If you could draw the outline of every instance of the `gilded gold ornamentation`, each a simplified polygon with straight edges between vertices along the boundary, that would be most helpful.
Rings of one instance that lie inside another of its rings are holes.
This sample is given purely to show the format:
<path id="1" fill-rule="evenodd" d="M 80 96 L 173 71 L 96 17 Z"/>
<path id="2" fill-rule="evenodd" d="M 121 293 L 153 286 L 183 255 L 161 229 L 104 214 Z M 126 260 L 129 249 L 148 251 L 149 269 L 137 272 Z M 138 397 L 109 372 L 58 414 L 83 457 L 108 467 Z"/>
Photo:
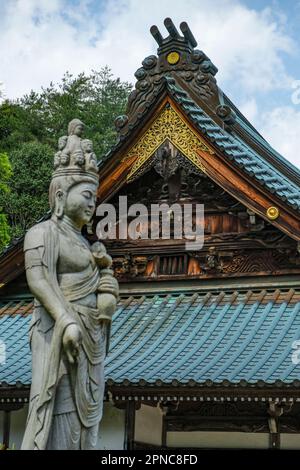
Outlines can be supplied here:
<path id="1" fill-rule="evenodd" d="M 267 209 L 267 217 L 271 220 L 275 220 L 279 217 L 280 213 L 278 208 L 274 206 L 272 206 Z"/>
<path id="2" fill-rule="evenodd" d="M 164 108 L 157 118 L 136 144 L 130 150 L 124 159 L 139 155 L 126 179 L 130 180 L 133 176 L 149 159 L 160 146 L 167 140 L 168 140 L 187 158 L 199 169 L 205 173 L 205 169 L 196 150 L 201 150 L 214 155 L 214 151 L 205 144 L 199 137 L 186 123 L 176 111 L 170 106 Z"/>
<path id="3" fill-rule="evenodd" d="M 172 52 L 170 52 L 167 56 L 167 60 L 169 64 L 174 65 L 178 63 L 180 59 L 180 56 L 178 52 L 174 51 Z"/>

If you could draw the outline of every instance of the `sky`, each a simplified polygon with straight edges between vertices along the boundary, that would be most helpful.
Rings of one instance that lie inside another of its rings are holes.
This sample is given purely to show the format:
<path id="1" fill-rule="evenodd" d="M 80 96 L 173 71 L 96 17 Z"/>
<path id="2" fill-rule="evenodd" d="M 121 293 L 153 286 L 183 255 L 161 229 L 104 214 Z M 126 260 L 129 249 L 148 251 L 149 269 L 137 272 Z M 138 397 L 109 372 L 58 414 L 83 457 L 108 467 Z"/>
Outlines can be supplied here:
<path id="1" fill-rule="evenodd" d="M 135 84 L 134 74 L 146 56 L 156 53 L 156 43 L 149 32 L 151 25 L 156 24 L 164 37 L 168 35 L 163 23 L 164 18 L 170 16 L 177 27 L 183 21 L 187 21 L 198 43 L 198 48 L 204 51 L 218 68 L 217 81 L 222 89 L 273 147 L 300 168 L 300 85 L 300 0 L 0 0 L 0 81 L 6 98 L 15 99 L 32 90 L 38 91 L 52 81 L 59 82 L 66 71 L 75 74 L 97 70 L 108 65 L 115 76 Z"/>

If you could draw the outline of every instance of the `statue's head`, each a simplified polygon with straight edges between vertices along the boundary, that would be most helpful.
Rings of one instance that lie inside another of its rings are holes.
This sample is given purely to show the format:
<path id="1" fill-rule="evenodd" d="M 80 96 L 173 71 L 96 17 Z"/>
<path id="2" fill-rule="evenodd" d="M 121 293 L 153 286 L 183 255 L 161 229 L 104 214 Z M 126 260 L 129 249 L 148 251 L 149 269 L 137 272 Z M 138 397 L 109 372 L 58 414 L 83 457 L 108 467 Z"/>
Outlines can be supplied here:
<path id="1" fill-rule="evenodd" d="M 66 215 L 78 225 L 82 226 L 88 223 L 91 219 L 95 210 L 96 196 L 97 192 L 98 182 L 89 178 L 83 179 L 79 176 L 73 175 L 71 176 L 63 176 L 53 179 L 50 185 L 49 192 L 49 200 L 52 213 L 56 219 L 62 219 Z"/>
<path id="2" fill-rule="evenodd" d="M 66 155 L 66 161 L 61 161 L 65 156 L 63 151 L 60 156 L 60 161 L 59 166 L 55 168 L 49 188 L 49 199 L 52 215 L 57 219 L 61 219 L 66 215 L 75 222 L 77 226 L 82 226 L 90 221 L 95 209 L 96 194 L 98 185 L 98 174 L 97 167 L 92 165 L 84 156 L 84 154 L 76 154 L 72 159 L 72 155 Z M 83 123 L 79 119 L 74 119 L 69 123 L 68 130 L 69 135 L 76 135 L 80 136 L 84 127 Z M 79 147 L 83 141 L 80 139 Z M 83 161 L 78 161 L 80 157 Z M 62 145 L 62 141 L 58 143 Z"/>
<path id="3" fill-rule="evenodd" d="M 58 139 L 58 148 L 60 151 L 63 150 L 66 145 L 67 141 L 67 136 L 63 136 Z"/>
<path id="4" fill-rule="evenodd" d="M 88 139 L 84 139 L 83 141 L 82 139 L 81 145 L 84 152 L 93 152 L 93 143 L 92 141 Z"/>
<path id="5" fill-rule="evenodd" d="M 78 119 L 74 119 L 69 123 L 68 128 L 68 132 L 69 136 L 74 135 L 76 135 L 80 137 L 83 133 L 84 129 L 84 125 L 83 122 Z"/>

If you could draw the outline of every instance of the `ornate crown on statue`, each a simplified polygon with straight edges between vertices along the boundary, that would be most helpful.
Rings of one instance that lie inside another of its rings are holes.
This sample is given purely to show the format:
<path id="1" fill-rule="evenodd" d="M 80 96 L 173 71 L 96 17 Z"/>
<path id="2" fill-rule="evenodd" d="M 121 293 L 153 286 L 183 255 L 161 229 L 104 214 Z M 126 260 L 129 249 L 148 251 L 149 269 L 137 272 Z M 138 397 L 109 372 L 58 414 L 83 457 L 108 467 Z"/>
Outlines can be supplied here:
<path id="1" fill-rule="evenodd" d="M 63 176 L 81 175 L 85 177 L 89 176 L 98 181 L 98 176 L 97 159 L 93 149 L 93 144 L 91 140 L 81 138 L 84 130 L 84 124 L 78 119 L 73 119 L 68 126 L 68 136 L 63 136 L 58 139 L 58 151 L 55 155 L 54 160 L 54 171 L 52 178 Z"/>

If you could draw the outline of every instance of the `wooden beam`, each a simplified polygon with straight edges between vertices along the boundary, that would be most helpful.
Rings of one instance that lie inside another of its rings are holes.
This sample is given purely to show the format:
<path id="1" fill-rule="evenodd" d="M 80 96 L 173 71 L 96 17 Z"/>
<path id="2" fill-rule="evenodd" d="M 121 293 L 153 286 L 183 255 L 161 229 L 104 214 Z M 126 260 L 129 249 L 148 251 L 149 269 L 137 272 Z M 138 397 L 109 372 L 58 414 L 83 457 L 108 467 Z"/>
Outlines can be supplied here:
<path id="1" fill-rule="evenodd" d="M 168 399 L 168 396 L 177 401 L 179 397 L 184 401 L 194 399 L 201 401 L 224 401 L 259 401 L 267 403 L 278 398 L 280 402 L 293 403 L 299 396 L 299 388 L 295 386 L 283 387 L 252 386 L 245 383 L 245 386 L 235 385 L 225 386 L 221 385 L 207 386 L 204 385 L 191 387 L 182 385 L 174 386 L 167 384 L 146 386 L 134 384 L 127 385 L 111 383 L 107 385 L 107 390 L 111 393 L 114 400 L 126 403 L 131 398 L 137 398 L 137 403 L 151 403 L 156 406 L 160 399 Z"/>
<path id="2" fill-rule="evenodd" d="M 4 449 L 8 449 L 9 448 L 10 432 L 11 412 L 9 411 L 4 411 L 3 428 L 3 441 Z"/>
<path id="3" fill-rule="evenodd" d="M 280 448 L 280 433 L 278 432 L 276 433 L 270 433 L 269 436 L 269 448 L 275 450 L 281 449 Z"/>
<path id="4" fill-rule="evenodd" d="M 137 155 L 133 157 L 121 162 L 119 166 L 113 170 L 111 174 L 107 176 L 104 180 L 100 182 L 98 193 L 98 196 L 100 199 L 102 201 L 107 198 L 112 189 L 116 190 L 120 183 L 126 182 L 126 177 L 130 170 L 132 166 L 138 157 Z"/>
<path id="5" fill-rule="evenodd" d="M 161 444 L 163 448 L 166 448 L 167 446 L 167 427 L 166 418 L 165 414 L 163 414 L 162 419 L 162 429 Z"/>
<path id="6" fill-rule="evenodd" d="M 128 400 L 126 405 L 125 414 L 125 426 L 124 445 L 124 449 L 127 450 L 133 450 L 134 448 L 135 426 L 135 402 L 132 400 Z"/>
<path id="7" fill-rule="evenodd" d="M 235 198 L 273 225 L 289 235 L 292 238 L 298 241 L 300 240 L 300 223 L 299 216 L 296 217 L 276 196 L 266 194 L 251 181 L 250 176 L 248 180 L 244 174 L 243 176 L 235 169 L 231 168 L 228 162 L 225 163 L 220 156 L 210 154 L 201 150 L 197 150 L 207 174 L 212 180 Z M 280 215 L 276 220 L 269 220 L 266 214 L 268 208 L 275 205 L 279 209 Z"/>
<path id="8" fill-rule="evenodd" d="M 23 242 L 17 245 L 6 254 L 3 255 L 1 260 L 0 281 L 0 288 L 2 288 L 11 281 L 23 273 L 25 269 L 24 265 Z"/>

